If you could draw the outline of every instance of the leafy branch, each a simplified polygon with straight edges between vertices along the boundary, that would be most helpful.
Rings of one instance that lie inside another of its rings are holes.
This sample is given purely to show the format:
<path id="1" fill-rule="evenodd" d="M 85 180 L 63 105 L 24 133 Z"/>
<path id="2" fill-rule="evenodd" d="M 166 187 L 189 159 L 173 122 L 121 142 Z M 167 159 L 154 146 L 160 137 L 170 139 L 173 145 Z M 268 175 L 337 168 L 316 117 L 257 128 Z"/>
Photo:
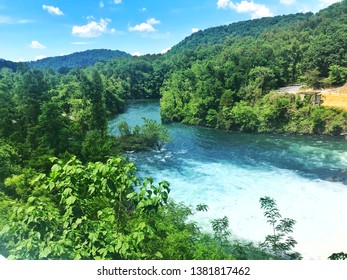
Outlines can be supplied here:
<path id="1" fill-rule="evenodd" d="M 267 197 L 260 198 L 261 209 L 265 210 L 264 211 L 264 215 L 268 222 L 272 227 L 272 234 L 266 236 L 265 240 L 260 246 L 268 250 L 276 255 L 277 257 L 289 259 L 301 259 L 301 254 L 292 251 L 297 243 L 297 241 L 292 237 L 288 235 L 293 232 L 293 228 L 295 224 L 295 220 L 288 218 L 282 218 L 276 203 L 274 199 Z"/>

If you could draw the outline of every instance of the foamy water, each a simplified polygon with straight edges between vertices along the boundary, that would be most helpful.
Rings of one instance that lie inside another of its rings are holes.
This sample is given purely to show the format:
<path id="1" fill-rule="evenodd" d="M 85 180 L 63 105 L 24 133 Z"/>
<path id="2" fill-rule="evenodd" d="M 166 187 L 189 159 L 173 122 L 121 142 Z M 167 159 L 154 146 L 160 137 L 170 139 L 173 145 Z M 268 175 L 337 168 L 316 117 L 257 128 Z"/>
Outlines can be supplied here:
<path id="1" fill-rule="evenodd" d="M 347 167 L 347 140 L 340 138 L 280 136 L 233 133 L 175 124 L 168 126 L 174 141 L 159 152 L 155 151 L 131 155 L 139 169 L 139 176 L 143 177 L 152 176 L 157 182 L 165 180 L 171 183 L 171 197 L 178 202 L 182 202 L 195 208 L 196 204 L 205 203 L 209 208 L 208 212 L 198 213 L 192 216 L 204 230 L 211 230 L 210 223 L 212 219 L 228 216 L 230 223 L 230 229 L 234 236 L 253 241 L 263 241 L 266 235 L 272 232 L 264 217 L 259 202 L 260 197 L 269 196 L 275 199 L 282 216 L 296 220 L 292 236 L 298 243 L 295 249 L 303 255 L 305 259 L 325 259 L 335 252 L 347 251 L 347 225 L 345 221 L 347 214 L 347 185 L 326 180 L 330 176 L 334 176 Z M 147 103 L 144 112 L 140 103 L 134 103 L 123 117 L 135 124 L 139 121 L 141 115 L 158 119 L 159 115 L 157 103 Z M 109 126 L 114 128 L 116 121 Z"/>

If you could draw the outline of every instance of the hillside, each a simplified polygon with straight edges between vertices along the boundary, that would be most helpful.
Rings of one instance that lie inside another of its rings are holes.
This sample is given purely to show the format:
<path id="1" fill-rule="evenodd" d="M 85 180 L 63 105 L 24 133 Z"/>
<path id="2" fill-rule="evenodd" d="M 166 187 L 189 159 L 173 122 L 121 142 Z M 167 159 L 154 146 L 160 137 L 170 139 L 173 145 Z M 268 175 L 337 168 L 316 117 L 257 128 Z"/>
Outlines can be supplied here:
<path id="1" fill-rule="evenodd" d="M 91 66 L 98 62 L 107 61 L 117 58 L 127 57 L 131 57 L 131 55 L 125 52 L 117 50 L 97 49 L 89 50 L 81 52 L 78 52 L 67 55 L 52 57 L 45 58 L 40 60 L 28 62 L 28 65 L 32 68 L 36 68 L 40 69 L 47 68 L 51 68 L 55 71 L 65 68 L 74 68 L 87 66 Z"/>
<path id="2" fill-rule="evenodd" d="M 21 64 L 19 63 L 18 63 L 2 59 L 0 59 L 0 69 L 3 68 L 8 68 L 14 71 L 16 71 L 18 67 Z"/>
<path id="3" fill-rule="evenodd" d="M 343 97 L 330 94 L 321 96 L 325 106 L 320 106 L 308 95 L 302 100 L 291 94 L 275 93 L 277 88 L 299 83 L 315 89 L 342 86 L 347 80 L 347 47 L 345 38 L 347 37 L 347 1 L 344 0 L 314 14 L 299 14 L 241 22 L 225 26 L 216 27 L 191 35 L 176 46 L 165 57 L 165 63 L 171 66 L 171 71 L 160 90 L 161 96 L 161 117 L 164 122 L 181 122 L 194 125 L 199 125 L 228 130 L 237 130 L 251 132 L 268 132 L 339 135 L 347 132 L 347 113 L 331 107 L 341 108 L 339 100 L 345 102 Z"/>
<path id="4" fill-rule="evenodd" d="M 5 67 L 10 69 L 15 70 L 16 68 L 16 63 L 12 62 L 13 61 L 9 61 L 2 59 L 0 59 L 0 69 Z"/>
<path id="5" fill-rule="evenodd" d="M 236 22 L 231 24 L 209 28 L 205 30 L 194 33 L 187 37 L 171 49 L 169 53 L 173 54 L 181 52 L 185 50 L 193 50 L 202 45 L 209 45 L 220 44 L 224 42 L 227 37 L 238 37 L 236 36 L 244 37 L 249 36 L 255 38 L 259 36 L 263 31 L 271 29 L 290 26 L 307 21 L 314 13 L 299 13 L 294 15 L 294 14 L 279 16 Z"/>

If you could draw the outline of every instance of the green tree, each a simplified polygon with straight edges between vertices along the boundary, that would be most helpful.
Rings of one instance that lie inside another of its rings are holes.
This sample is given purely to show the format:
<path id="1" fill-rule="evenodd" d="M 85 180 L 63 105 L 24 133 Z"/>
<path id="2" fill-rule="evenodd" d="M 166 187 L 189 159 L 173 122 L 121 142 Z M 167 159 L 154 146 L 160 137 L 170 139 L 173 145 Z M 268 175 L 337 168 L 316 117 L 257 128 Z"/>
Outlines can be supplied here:
<path id="1" fill-rule="evenodd" d="M 231 234 L 229 230 L 228 231 L 229 224 L 229 220 L 225 215 L 225 217 L 218 219 L 213 219 L 211 223 L 214 234 L 215 239 L 223 245 L 225 245 L 229 243 L 228 238 L 229 238 Z"/>
<path id="2" fill-rule="evenodd" d="M 131 128 L 127 122 L 125 121 L 121 121 L 118 125 L 118 127 L 117 127 L 120 134 L 120 137 L 124 137 L 129 136 L 132 134 Z"/>
<path id="3" fill-rule="evenodd" d="M 272 228 L 272 234 L 266 236 L 265 241 L 260 246 L 267 249 L 278 257 L 282 258 L 297 259 L 301 258 L 300 254 L 292 251 L 297 243 L 292 237 L 287 235 L 293 232 L 293 227 L 295 223 L 295 220 L 289 218 L 285 218 L 281 219 L 281 215 L 277 207 L 275 200 L 269 197 L 261 197 L 260 200 L 261 207 L 264 211 L 264 215 L 268 222 Z"/>
<path id="4" fill-rule="evenodd" d="M 259 89 L 261 93 L 262 94 L 266 93 L 270 90 L 274 88 L 276 84 L 276 81 L 275 76 L 273 72 L 270 68 L 261 66 L 257 66 L 257 67 L 252 68 L 250 72 L 249 73 L 249 82 L 251 86 L 255 89 Z"/>
<path id="5" fill-rule="evenodd" d="M 330 258 L 327 259 L 332 260 L 346 260 L 347 258 L 347 254 L 342 252 L 338 253 L 335 253 L 328 257 Z"/>
<path id="6" fill-rule="evenodd" d="M 81 155 L 84 162 L 104 161 L 106 158 L 115 153 L 114 148 L 114 143 L 112 137 L 105 135 L 100 135 L 99 131 L 93 130 L 89 130 L 86 135 L 82 143 Z"/>
<path id="7" fill-rule="evenodd" d="M 120 79 L 116 79 L 113 77 L 109 78 L 104 81 L 105 85 L 105 100 L 106 108 L 108 116 L 112 116 L 113 115 L 122 112 L 124 108 L 124 100 L 126 95 L 125 86 L 126 88 L 125 82 Z"/>
<path id="8" fill-rule="evenodd" d="M 336 86 L 341 85 L 346 82 L 347 74 L 347 68 L 339 66 L 340 65 L 333 65 L 329 67 L 329 77 L 328 77 L 330 85 Z"/>
<path id="9" fill-rule="evenodd" d="M 232 119 L 234 123 L 234 128 L 235 128 L 241 131 L 250 132 L 255 131 L 257 130 L 258 122 L 258 118 L 257 114 L 253 108 L 244 101 L 240 101 L 242 102 L 237 103 L 232 109 L 230 113 Z"/>
<path id="10" fill-rule="evenodd" d="M 29 146 L 35 149 L 38 145 L 38 135 L 36 130 L 36 126 L 38 122 L 38 119 L 41 113 L 41 104 L 49 99 L 49 85 L 46 80 L 43 72 L 38 70 L 29 70 L 19 76 L 19 80 L 16 84 L 16 95 L 13 97 L 16 104 L 18 117 L 15 121 L 17 126 L 16 137 L 16 142 L 23 142 L 24 138 Z"/>
<path id="11" fill-rule="evenodd" d="M 159 150 L 161 149 L 164 144 L 171 141 L 170 135 L 167 129 L 167 128 L 160 124 L 159 124 L 154 120 L 143 118 L 144 122 L 144 123 L 140 128 L 140 132 L 146 143 L 148 143 L 148 146 L 151 146 Z"/>
<path id="12" fill-rule="evenodd" d="M 135 166 L 121 158 L 110 158 L 104 163 L 99 162 L 83 164 L 75 157 L 66 162 L 55 159 L 49 175 L 41 174 L 28 177 L 26 174 L 13 176 L 6 181 L 7 188 L 14 191 L 5 193 L 0 187 L 0 248 L 2 253 L 10 259 L 180 259 L 195 259 L 199 258 L 216 259 L 232 259 L 231 255 L 224 250 L 210 235 L 201 233 L 199 227 L 189 218 L 193 211 L 182 204 L 177 204 L 169 199 L 170 188 L 168 183 L 164 181 L 156 185 L 150 177 L 141 184 L 135 175 Z M 214 226 L 217 235 L 223 239 L 225 235 L 226 217 L 220 221 L 216 221 Z"/>
<path id="13" fill-rule="evenodd" d="M 133 212 L 132 207 L 137 207 L 140 202 L 127 197 L 138 183 L 134 173 L 135 168 L 133 164 L 125 162 L 122 158 L 110 158 L 105 164 L 100 162 L 84 165 L 76 159 L 72 159 L 66 163 L 57 160 L 48 177 L 42 174 L 27 183 L 32 190 L 31 195 L 27 199 L 23 197 L 18 199 L 15 203 L 8 204 L 9 214 L 6 225 L 2 224 L 4 217 L 1 218 L 0 243 L 6 243 L 6 249 L 9 253 L 9 258 L 20 259 L 113 259 L 125 258 L 129 256 L 138 257 L 136 246 L 141 240 L 133 240 L 136 230 L 128 231 L 126 223 Z M 5 201 L 6 197 L 1 193 L 0 200 Z M 147 198 L 140 200 L 145 203 Z"/>
<path id="14" fill-rule="evenodd" d="M 17 120 L 17 118 L 15 104 L 12 98 L 10 93 L 10 89 L 7 89 L 7 85 L 6 87 L 0 80 L 0 105 L 1 103 L 0 110 L 0 137 L 10 138 L 16 130 Z"/>
<path id="15" fill-rule="evenodd" d="M 90 129 L 93 130 L 99 131 L 101 135 L 105 135 L 107 131 L 107 114 L 105 104 L 105 95 L 103 83 L 100 74 L 95 70 L 93 70 L 90 78 L 83 74 L 81 76 L 81 86 L 83 94 L 87 97 L 90 102 L 91 109 L 90 110 L 91 113 L 89 123 Z"/>
<path id="16" fill-rule="evenodd" d="M 0 167 L 1 165 L 0 172 L 0 185 L 1 185 L 4 179 L 8 177 L 15 172 L 19 170 L 19 165 L 18 167 L 19 161 L 19 157 L 18 153 L 14 147 L 7 143 L 2 139 L 0 137 Z"/>
<path id="17" fill-rule="evenodd" d="M 38 119 L 38 132 L 40 136 L 39 140 L 41 145 L 46 148 L 55 150 L 55 154 L 61 153 L 68 149 L 68 136 L 69 138 L 68 128 L 70 120 L 66 114 L 62 111 L 57 102 L 44 102 L 41 107 L 41 113 Z"/>
<path id="18" fill-rule="evenodd" d="M 154 120 L 143 118 L 144 124 L 140 126 L 137 125 L 133 128 L 130 127 L 127 122 L 123 121 L 119 123 L 118 128 L 119 133 L 119 137 L 115 139 L 116 145 L 122 151 L 138 151 L 142 150 L 155 149 L 160 150 L 164 144 L 171 141 L 170 135 L 166 127 L 158 123 Z"/>
<path id="19" fill-rule="evenodd" d="M 321 87 L 321 79 L 319 70 L 316 67 L 315 69 L 307 71 L 305 75 L 305 80 L 308 86 L 313 88 L 316 89 Z"/>

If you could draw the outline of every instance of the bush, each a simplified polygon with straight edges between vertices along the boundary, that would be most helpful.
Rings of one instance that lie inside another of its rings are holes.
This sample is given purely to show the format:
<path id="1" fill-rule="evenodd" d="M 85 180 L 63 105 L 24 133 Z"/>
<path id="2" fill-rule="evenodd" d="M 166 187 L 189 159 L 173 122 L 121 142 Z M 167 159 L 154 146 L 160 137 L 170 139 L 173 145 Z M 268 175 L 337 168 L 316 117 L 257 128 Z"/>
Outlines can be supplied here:
<path id="1" fill-rule="evenodd" d="M 246 104 L 246 102 L 242 101 L 240 102 L 235 104 L 231 111 L 231 117 L 234 123 L 233 127 L 237 129 L 238 130 L 246 132 L 252 132 L 257 131 L 258 126 L 259 122 L 257 114 L 254 108 L 250 106 Z"/>

